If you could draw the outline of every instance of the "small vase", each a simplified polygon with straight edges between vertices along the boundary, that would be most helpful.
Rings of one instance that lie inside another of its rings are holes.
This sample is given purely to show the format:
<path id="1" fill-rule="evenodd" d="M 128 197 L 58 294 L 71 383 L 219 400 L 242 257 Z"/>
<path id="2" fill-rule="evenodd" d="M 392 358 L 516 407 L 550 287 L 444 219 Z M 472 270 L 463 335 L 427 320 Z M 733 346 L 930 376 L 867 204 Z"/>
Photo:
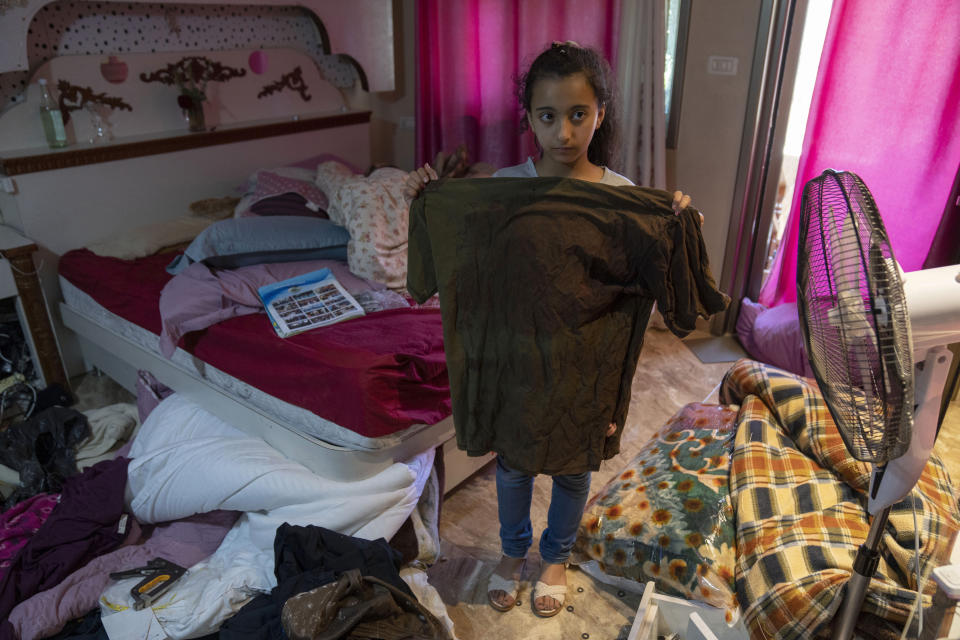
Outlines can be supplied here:
<path id="1" fill-rule="evenodd" d="M 205 120 L 203 108 L 203 100 L 197 99 L 183 94 L 178 97 L 178 103 L 184 111 L 187 120 L 189 125 L 189 130 L 194 132 L 205 131 Z"/>
<path id="2" fill-rule="evenodd" d="M 194 105 L 188 110 L 189 130 L 194 132 L 205 131 L 205 120 L 202 101 L 195 101 Z"/>

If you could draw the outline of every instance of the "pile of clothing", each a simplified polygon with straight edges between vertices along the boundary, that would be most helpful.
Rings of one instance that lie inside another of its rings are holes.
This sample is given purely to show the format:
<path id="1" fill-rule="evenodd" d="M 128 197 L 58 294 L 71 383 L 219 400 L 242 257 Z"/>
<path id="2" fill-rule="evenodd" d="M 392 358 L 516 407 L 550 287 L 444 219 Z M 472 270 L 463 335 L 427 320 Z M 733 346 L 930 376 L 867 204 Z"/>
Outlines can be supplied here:
<path id="1" fill-rule="evenodd" d="M 0 435 L 18 446 L 9 448 L 22 478 L 36 479 L 6 489 L 16 501 L 0 518 L 0 639 L 121 637 L 140 618 L 155 621 L 169 639 L 217 636 L 230 638 L 345 637 L 355 627 L 375 620 L 384 633 L 405 629 L 422 637 L 452 638 L 452 623 L 422 570 L 438 556 L 437 522 L 441 488 L 432 450 L 360 482 L 333 483 L 286 459 L 262 441 L 241 432 L 141 374 L 139 407 L 129 404 L 85 414 L 60 407 L 31 424 L 15 425 Z M 139 575 L 114 580 L 110 574 L 145 567 L 159 558 L 188 569 L 154 598 L 138 602 L 130 591 L 144 579 Z"/>

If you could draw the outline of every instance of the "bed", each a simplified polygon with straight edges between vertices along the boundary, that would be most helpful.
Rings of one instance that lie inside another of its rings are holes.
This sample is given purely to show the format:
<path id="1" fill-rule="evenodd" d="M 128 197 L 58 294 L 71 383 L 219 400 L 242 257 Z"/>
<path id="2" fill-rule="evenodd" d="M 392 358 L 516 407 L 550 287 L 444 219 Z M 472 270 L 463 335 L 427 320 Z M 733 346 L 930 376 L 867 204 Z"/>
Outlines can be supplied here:
<path id="1" fill-rule="evenodd" d="M 162 254 L 131 261 L 102 257 L 83 249 L 66 253 L 60 260 L 62 302 L 60 309 L 65 325 L 80 335 L 82 352 L 89 362 L 129 388 L 136 379 L 136 369 L 150 370 L 159 380 L 239 428 L 259 436 L 292 458 L 322 475 L 338 479 L 363 478 L 425 449 L 441 445 L 453 435 L 439 315 L 436 309 L 390 310 L 284 339 L 276 337 L 264 313 L 235 318 L 188 337 L 170 360 L 159 353 L 160 315 L 157 307 L 161 289 L 172 276 L 163 271 L 171 256 Z"/>
<path id="2" fill-rule="evenodd" d="M 179 15 L 161 5 L 115 3 L 94 7 L 57 4 L 56 26 L 33 25 L 30 49 L 53 45 L 72 54 L 39 61 L 32 52 L 24 101 L 0 112 L 0 207 L 4 223 L 38 245 L 32 263 L 14 265 L 39 285 L 68 375 L 97 369 L 133 392 L 142 369 L 173 390 L 145 419 L 131 445 L 126 487 L 130 510 L 137 522 L 157 524 L 220 508 L 243 512 L 211 556 L 184 577 L 157 614 L 170 637 L 193 637 L 212 632 L 255 594 L 275 587 L 273 542 L 280 523 L 324 527 L 359 538 L 407 540 L 407 552 L 427 558 L 440 542 L 429 539 L 439 510 L 439 473 L 448 491 L 489 459 L 460 455 L 453 441 L 438 311 L 430 308 L 396 308 L 280 340 L 262 313 L 239 316 L 185 336 L 168 359 L 161 351 L 160 293 L 173 278 L 165 269 L 178 252 L 154 237 L 158 230 L 178 226 L 201 233 L 197 220 L 210 213 L 190 206 L 249 193 L 249 179 L 307 157 L 334 156 L 357 171 L 371 166 L 371 100 L 360 89 L 390 90 L 375 69 L 361 70 L 354 87 L 328 83 L 302 40 L 284 26 L 301 8 L 252 6 L 253 19 L 275 18 L 272 28 L 250 28 L 251 16 L 233 6 L 182 8 Z M 88 89 L 112 139 L 85 142 L 96 133 L 85 109 L 72 109 L 66 149 L 47 150 L 37 118 L 36 78 Z M 178 106 L 177 86 L 142 80 L 195 56 L 229 69 L 233 78 L 208 85 L 204 131 L 190 132 Z M 317 13 L 338 15 L 333 41 L 350 40 L 351 50 L 374 37 L 374 51 L 393 48 L 392 34 L 371 27 L 392 24 L 393 7 L 379 0 L 350 9 L 326 8 Z M 89 28 L 91 12 L 98 32 L 113 27 L 118 61 L 101 56 L 90 38 L 69 39 Z M 118 237 L 150 247 L 143 255 L 98 255 L 85 247 L 102 247 Z M 34 611 L 64 613 L 59 597 L 55 608 L 32 598 L 15 611 L 21 623 L 39 621 Z M 90 609 L 107 578 L 97 586 L 71 589 L 85 598 L 63 621 Z M 23 31 L 30 27 L 29 17 L 43 0 L 29 0 Z M 99 574 L 131 566 L 118 559 Z M 324 25 L 306 24 L 328 40 Z M 367 18 L 367 24 L 348 24 L 355 17 Z M 136 20 L 138 36 L 125 33 Z M 127 78 L 116 83 L 119 64 Z M 196 50 L 207 41 L 216 51 Z"/>
<path id="3" fill-rule="evenodd" d="M 115 110 L 110 114 L 115 139 L 109 146 L 79 142 L 58 153 L 38 148 L 0 150 L 4 170 L 16 180 L 16 192 L 0 194 L 4 222 L 38 243 L 37 267 L 61 353 L 69 374 L 95 367 L 133 392 L 138 370 L 149 370 L 158 380 L 238 428 L 262 438 L 285 455 L 332 480 L 361 480 L 426 450 L 442 447 L 448 492 L 491 457 L 469 458 L 455 447 L 443 361 L 439 311 L 435 309 L 394 309 L 284 340 L 275 337 L 264 315 L 236 318 L 187 337 L 169 360 L 160 353 L 157 299 L 170 275 L 163 271 L 172 254 L 125 260 L 98 256 L 83 248 L 110 234 L 131 233 L 183 217 L 191 202 L 231 194 L 250 176 L 307 155 L 326 154 L 358 169 L 369 166 L 370 111 L 349 109 L 341 91 L 326 82 L 311 58 L 293 49 L 269 50 L 271 69 L 299 68 L 312 100 L 286 89 L 231 108 L 221 107 L 212 130 L 194 134 L 168 129 L 185 125 L 159 119 L 157 102 L 170 98 L 151 82 L 107 84 L 99 74 L 100 56 L 55 57 L 36 70 L 35 77 L 59 78 L 107 92 L 133 106 L 132 111 Z M 271 78 L 248 72 L 222 85 L 220 101 L 236 100 L 262 91 Z M 125 55 L 131 79 L 178 62 L 180 54 L 162 52 Z M 18 143 L 36 97 L 0 116 L 0 133 L 18 131 L 10 140 Z M 251 62 L 251 50 L 199 52 L 227 66 L 244 71 Z M 82 117 L 74 118 L 76 140 L 84 140 L 89 124 Z M 338 341 L 343 355 L 330 349 Z"/>

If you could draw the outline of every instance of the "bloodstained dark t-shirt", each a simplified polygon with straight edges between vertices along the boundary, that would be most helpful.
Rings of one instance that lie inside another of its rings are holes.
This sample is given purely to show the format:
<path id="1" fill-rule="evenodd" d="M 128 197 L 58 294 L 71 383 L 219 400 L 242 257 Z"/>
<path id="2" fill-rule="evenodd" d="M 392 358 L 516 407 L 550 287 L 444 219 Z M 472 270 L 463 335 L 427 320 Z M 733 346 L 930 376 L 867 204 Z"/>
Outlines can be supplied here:
<path id="1" fill-rule="evenodd" d="M 710 272 L 697 211 L 689 207 L 675 216 L 669 192 L 639 187 L 611 186 L 564 178 L 489 178 L 431 183 L 410 207 L 408 292 L 421 302 L 439 291 L 447 363 L 458 446 L 473 456 L 495 451 L 509 467 L 529 473 L 568 474 L 598 469 L 601 462 L 617 454 L 645 329 L 655 300 L 668 327 L 681 338 L 695 328 L 695 318 L 723 311 L 729 299 L 717 289 Z M 618 425 L 614 436 L 604 436 L 610 422 Z"/>

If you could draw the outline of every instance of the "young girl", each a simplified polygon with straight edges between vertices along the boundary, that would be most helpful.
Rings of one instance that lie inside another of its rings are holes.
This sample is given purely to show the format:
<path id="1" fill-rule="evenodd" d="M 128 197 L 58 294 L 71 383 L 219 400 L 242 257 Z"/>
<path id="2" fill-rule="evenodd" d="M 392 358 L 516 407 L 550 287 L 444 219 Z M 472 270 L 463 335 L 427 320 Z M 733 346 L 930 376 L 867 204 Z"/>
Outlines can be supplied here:
<path id="1" fill-rule="evenodd" d="M 569 42 L 554 44 L 535 59 L 527 73 L 520 78 L 518 96 L 525 115 L 522 127 L 532 129 L 541 154 L 537 160 L 530 158 L 523 164 L 500 169 L 493 177 L 565 177 L 612 185 L 633 185 L 632 181 L 606 167 L 614 152 L 616 133 L 615 100 L 609 65 L 595 50 Z M 589 492 L 590 471 L 577 474 L 553 476 L 553 487 L 547 526 L 540 537 L 542 568 L 532 596 L 534 613 L 543 617 L 553 616 L 562 609 L 566 591 L 565 569 Z M 496 610 L 507 611 L 517 603 L 519 583 L 527 552 L 532 543 L 530 512 L 534 477 L 509 468 L 498 458 L 496 476 L 502 557 L 488 584 L 488 600 Z M 436 171 L 428 164 L 408 174 L 404 194 L 412 201 L 430 180 L 439 179 Z M 690 198 L 677 191 L 674 195 L 674 209 L 679 211 L 689 205 Z M 616 424 L 596 425 L 610 436 L 616 431 Z"/>

